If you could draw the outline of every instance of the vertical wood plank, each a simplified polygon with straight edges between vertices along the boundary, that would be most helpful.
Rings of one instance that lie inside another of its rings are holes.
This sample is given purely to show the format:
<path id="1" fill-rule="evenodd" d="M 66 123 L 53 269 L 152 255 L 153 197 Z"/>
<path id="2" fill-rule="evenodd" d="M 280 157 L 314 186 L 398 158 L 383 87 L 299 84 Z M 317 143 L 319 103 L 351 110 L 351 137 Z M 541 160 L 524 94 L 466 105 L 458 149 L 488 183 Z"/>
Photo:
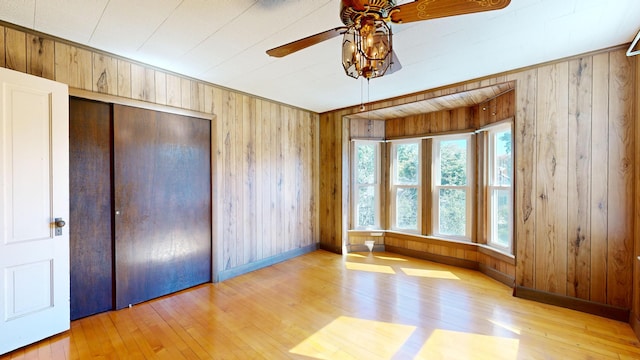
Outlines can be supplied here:
<path id="1" fill-rule="evenodd" d="M 628 195 L 633 193 L 633 166 L 634 162 L 633 153 L 633 98 L 634 90 L 631 61 L 625 54 L 623 50 L 611 51 L 610 60 L 609 132 L 609 156 L 608 163 L 609 167 L 608 232 L 608 279 L 607 296 L 609 305 L 630 308 L 631 304 L 632 277 L 633 271 L 633 225 L 632 221 L 633 205 L 633 197 Z"/>
<path id="2" fill-rule="evenodd" d="M 268 235 L 266 223 L 265 219 L 269 209 L 265 207 L 266 188 L 268 188 L 268 178 L 265 174 L 268 164 L 268 160 L 265 155 L 264 144 L 268 141 L 265 137 L 264 116 L 263 109 L 268 107 L 264 100 L 256 99 L 255 102 L 255 183 L 256 190 L 255 195 L 255 207 L 256 249 L 256 258 L 261 259 L 265 257 L 265 252 L 268 253 L 267 246 L 271 239 Z"/>
<path id="3" fill-rule="evenodd" d="M 183 78 L 182 77 L 180 81 L 181 85 L 181 94 L 182 98 L 181 99 L 180 107 L 187 109 L 191 109 L 191 101 L 192 81 L 188 79 Z"/>
<path id="4" fill-rule="evenodd" d="M 118 62 L 115 58 L 97 53 L 93 53 L 93 91 L 95 92 L 104 93 L 112 95 L 117 95 L 118 67 Z"/>
<path id="5" fill-rule="evenodd" d="M 235 113 L 235 93 L 225 90 L 223 97 L 222 111 L 223 127 L 223 139 L 224 143 L 223 148 L 223 172 L 224 176 L 223 189 L 223 221 L 222 225 L 224 229 L 222 240 L 224 243 L 222 247 L 223 255 L 224 256 L 222 265 L 224 270 L 231 269 L 236 265 L 234 249 L 235 248 L 236 234 L 235 220 L 237 202 L 234 198 L 234 185 L 236 181 L 236 176 L 234 164 L 234 145 L 236 141 L 233 130 Z"/>
<path id="6" fill-rule="evenodd" d="M 167 86 L 166 82 L 167 78 L 167 74 L 160 71 L 155 71 L 155 92 L 156 98 L 155 102 L 158 104 L 167 105 Z"/>
<path id="7" fill-rule="evenodd" d="M 155 71 L 137 64 L 131 64 L 131 86 L 132 98 L 149 102 L 155 102 Z"/>
<path id="8" fill-rule="evenodd" d="M 27 34 L 27 73 L 37 76 L 49 79 L 54 80 L 55 76 L 55 44 L 53 40 L 37 36 L 31 34 Z"/>
<path id="9" fill-rule="evenodd" d="M 191 96 L 190 94 L 191 99 L 190 108 L 191 110 L 203 112 L 205 108 L 204 103 L 204 84 L 200 82 L 192 81 L 191 84 Z"/>
<path id="10" fill-rule="evenodd" d="M 273 223 L 275 228 L 275 233 L 274 250 L 276 254 L 284 252 L 284 239 L 285 235 L 284 220 L 286 214 L 284 210 L 285 205 L 284 200 L 284 159 L 283 118 L 282 105 L 273 103 L 271 106 L 271 119 L 274 123 L 272 134 L 273 144 L 273 157 L 275 158 L 274 179 L 272 193 L 273 206 L 275 207 Z"/>
<path id="11" fill-rule="evenodd" d="M 1 26 L 0 27 L 0 67 L 6 67 L 5 54 L 5 27 Z"/>
<path id="12" fill-rule="evenodd" d="M 243 201 L 244 193 L 243 152 L 244 154 L 243 133 L 243 94 L 236 93 L 234 99 L 235 99 L 232 129 L 233 137 L 235 140 L 232 144 L 233 149 L 232 156 L 233 154 L 232 162 L 234 169 L 235 176 L 233 188 L 235 207 L 235 212 L 233 215 L 233 225 L 235 228 L 235 237 L 233 246 L 236 248 L 235 257 L 236 265 L 240 265 L 246 263 L 245 252 L 246 247 L 245 244 L 244 231 L 245 227 L 242 221 L 244 218 L 243 214 L 245 210 Z"/>
<path id="13" fill-rule="evenodd" d="M 92 55 L 90 51 L 65 44 L 56 41 L 55 46 L 55 51 L 56 81 L 62 82 L 67 84 L 71 87 L 91 91 L 93 87 L 92 82 L 93 79 L 92 74 L 93 70 L 92 61 Z"/>
<path id="14" fill-rule="evenodd" d="M 591 243 L 590 300 L 601 303 L 607 303 L 607 287 L 608 249 L 607 244 L 608 222 L 608 193 L 609 175 L 608 162 L 609 140 L 609 55 L 609 53 L 593 55 L 592 117 L 591 178 L 590 218 L 591 232 Z"/>
<path id="15" fill-rule="evenodd" d="M 178 107 L 182 106 L 182 89 L 181 82 L 180 78 L 176 76 L 171 74 L 166 74 L 167 98 L 167 105 Z"/>
<path id="16" fill-rule="evenodd" d="M 567 295 L 588 300 L 590 292 L 590 268 L 591 246 L 590 221 L 590 189 L 591 161 L 591 135 L 592 65 L 592 57 L 587 57 L 574 60 L 569 62 L 569 104 L 568 179 L 568 248 L 567 271 Z"/>
<path id="17" fill-rule="evenodd" d="M 6 62 L 6 68 L 22 72 L 26 72 L 27 66 L 26 34 L 24 32 L 10 28 L 5 28 L 5 48 L 6 52 L 5 56 Z"/>
<path id="18" fill-rule="evenodd" d="M 118 60 L 117 63 L 118 68 L 117 87 L 117 95 L 123 97 L 128 98 L 132 98 L 132 88 L 131 67 L 131 63 L 123 60 Z"/>
<path id="19" fill-rule="evenodd" d="M 220 272 L 224 269 L 225 248 L 224 227 L 224 219 L 225 209 L 223 200 L 225 192 L 224 183 L 224 139 L 223 116 L 222 112 L 223 106 L 223 90 L 219 88 L 210 87 L 210 107 L 214 116 L 212 127 L 212 199 L 213 203 L 212 210 L 212 252 L 212 278 L 218 281 Z"/>
<path id="20" fill-rule="evenodd" d="M 256 220 L 257 216 L 256 211 L 256 188 L 258 185 L 256 182 L 256 146 L 255 142 L 256 138 L 256 120 L 255 116 L 256 110 L 256 99 L 243 94 L 242 99 L 242 139 L 241 143 L 243 148 L 241 162 L 243 166 L 243 233 L 242 240 L 244 243 L 244 263 L 256 262 L 257 258 L 257 239 Z"/>
<path id="21" fill-rule="evenodd" d="M 516 285 L 533 288 L 535 284 L 536 244 L 536 185 L 537 171 L 536 162 L 538 150 L 536 144 L 537 92 L 537 69 L 516 74 L 512 78 L 516 83 L 516 112 L 514 128 L 514 157 L 515 181 L 514 206 L 515 211 L 514 218 L 515 237 L 514 242 L 516 253 Z"/>
<path id="22" fill-rule="evenodd" d="M 538 112 L 537 123 L 537 146 L 538 150 L 537 165 L 538 170 L 536 228 L 537 237 L 536 248 L 536 288 L 542 290 L 562 295 L 566 295 L 567 233 L 567 158 L 568 127 L 568 63 L 558 63 L 553 65 L 549 65 L 538 69 L 539 82 L 537 101 Z"/>

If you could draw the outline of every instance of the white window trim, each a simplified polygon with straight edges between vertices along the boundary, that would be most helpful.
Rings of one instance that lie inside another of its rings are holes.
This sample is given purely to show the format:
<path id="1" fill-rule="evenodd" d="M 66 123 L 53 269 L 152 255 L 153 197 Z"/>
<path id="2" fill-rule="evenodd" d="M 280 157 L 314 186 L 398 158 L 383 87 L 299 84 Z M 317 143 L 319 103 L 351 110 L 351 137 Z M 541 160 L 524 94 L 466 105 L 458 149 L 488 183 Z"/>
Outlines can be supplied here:
<path id="1" fill-rule="evenodd" d="M 352 182 L 351 180 L 353 190 L 351 202 L 352 204 L 351 208 L 352 224 L 351 228 L 355 230 L 381 230 L 381 170 L 381 148 L 382 141 L 370 140 L 352 140 Z M 375 178 L 374 183 L 368 184 L 357 184 L 358 175 L 357 170 L 357 146 L 361 144 L 365 145 L 375 145 Z M 374 224 L 371 226 L 358 226 L 358 205 L 357 201 L 361 187 L 368 187 L 373 185 L 375 196 L 375 215 Z"/>
<path id="2" fill-rule="evenodd" d="M 389 211 L 390 223 L 390 228 L 396 231 L 420 234 L 422 227 L 421 221 L 422 217 L 422 168 L 423 164 L 422 153 L 422 140 L 415 138 L 417 139 L 399 140 L 390 141 L 391 147 L 391 154 L 389 183 L 390 189 L 390 207 Z M 418 144 L 418 164 L 417 171 L 418 175 L 417 184 L 413 185 L 401 184 L 396 184 L 396 174 L 397 146 L 405 144 Z M 398 189 L 411 189 L 414 188 L 417 190 L 417 222 L 416 229 L 411 229 L 401 228 L 397 226 L 397 207 L 396 201 Z"/>
<path id="3" fill-rule="evenodd" d="M 473 168 L 474 164 L 473 157 L 472 134 L 468 134 L 444 135 L 433 138 L 433 152 L 431 161 L 433 165 L 432 184 L 432 235 L 446 239 L 472 241 L 472 236 L 473 212 L 472 210 L 473 200 L 472 190 L 474 182 L 473 175 Z M 443 141 L 465 139 L 467 142 L 467 186 L 439 185 L 437 180 L 440 178 L 440 143 Z M 465 190 L 466 196 L 465 195 L 466 202 L 465 217 L 466 221 L 465 226 L 465 236 L 459 236 L 439 233 L 439 218 L 440 214 L 439 207 L 439 191 L 442 189 L 456 189 Z"/>
<path id="4" fill-rule="evenodd" d="M 509 253 L 513 253 L 513 243 L 514 239 L 513 234 L 514 217 L 513 194 L 513 187 L 514 183 L 513 172 L 514 168 L 513 145 L 513 127 L 511 122 L 487 127 L 487 136 L 488 142 L 486 158 L 487 170 L 487 203 L 486 207 L 487 215 L 487 245 L 502 251 Z M 511 186 L 497 185 L 493 185 L 494 178 L 493 177 L 497 159 L 494 152 L 495 148 L 495 134 L 506 130 L 510 130 L 512 142 L 511 173 L 507 174 L 511 180 Z M 493 201 L 493 195 L 496 190 L 508 190 L 509 194 L 508 198 L 509 204 L 509 240 L 509 246 L 506 247 L 493 241 L 494 223 L 493 210 L 494 212 Z"/>

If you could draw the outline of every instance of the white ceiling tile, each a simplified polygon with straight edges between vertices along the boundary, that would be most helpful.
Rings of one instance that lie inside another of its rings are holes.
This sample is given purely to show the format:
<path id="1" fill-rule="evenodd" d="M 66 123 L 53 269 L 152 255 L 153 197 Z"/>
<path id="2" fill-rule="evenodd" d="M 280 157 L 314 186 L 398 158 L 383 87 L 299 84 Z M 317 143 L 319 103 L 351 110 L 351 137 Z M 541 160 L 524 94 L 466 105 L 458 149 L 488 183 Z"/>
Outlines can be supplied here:
<path id="1" fill-rule="evenodd" d="M 34 16 L 36 0 L 0 0 L 0 19 L 2 19 L 24 27 L 34 29 Z"/>
<path id="2" fill-rule="evenodd" d="M 36 5 L 35 14 L 35 26 L 43 32 L 53 34 L 71 41 L 82 43 L 88 42 L 109 0 L 38 0 Z"/>
<path id="3" fill-rule="evenodd" d="M 341 0 L 0 0 L 0 20 L 33 29 L 219 85 L 319 112 L 360 104 L 363 82 L 347 77 L 340 64 L 341 52 L 339 37 L 308 48 L 282 58 L 271 58 L 264 53 L 268 49 L 342 25 L 339 18 Z M 631 41 L 640 28 L 640 0 L 511 0 L 510 6 L 501 10 L 406 24 L 393 24 L 394 48 L 403 66 L 399 72 L 369 81 L 367 98 L 373 101 L 428 89 L 622 44 Z"/>

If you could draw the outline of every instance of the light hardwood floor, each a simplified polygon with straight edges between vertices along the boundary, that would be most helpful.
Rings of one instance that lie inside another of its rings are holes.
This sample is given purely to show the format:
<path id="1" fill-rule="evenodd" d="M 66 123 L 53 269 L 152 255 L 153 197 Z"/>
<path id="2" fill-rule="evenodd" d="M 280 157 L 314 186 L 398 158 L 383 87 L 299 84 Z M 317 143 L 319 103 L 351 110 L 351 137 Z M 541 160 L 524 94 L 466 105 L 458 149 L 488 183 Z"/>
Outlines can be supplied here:
<path id="1" fill-rule="evenodd" d="M 477 272 L 387 253 L 361 253 L 342 256 L 322 251 L 317 251 L 276 265 L 216 284 L 208 284 L 122 310 L 100 314 L 72 322 L 70 331 L 0 357 L 0 359 L 277 359 L 640 359 L 640 344 L 628 324 L 569 310 L 511 297 L 512 289 Z"/>

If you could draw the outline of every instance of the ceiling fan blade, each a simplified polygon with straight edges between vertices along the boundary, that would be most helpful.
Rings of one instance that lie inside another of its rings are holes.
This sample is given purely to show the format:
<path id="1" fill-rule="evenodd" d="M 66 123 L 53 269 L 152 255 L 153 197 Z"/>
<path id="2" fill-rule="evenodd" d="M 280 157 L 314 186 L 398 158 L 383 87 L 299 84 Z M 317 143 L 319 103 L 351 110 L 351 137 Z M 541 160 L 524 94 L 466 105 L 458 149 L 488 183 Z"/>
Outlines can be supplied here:
<path id="1" fill-rule="evenodd" d="M 343 34 L 348 27 L 340 27 L 329 30 L 297 40 L 275 48 L 266 51 L 267 54 L 274 57 L 282 57 L 293 53 L 321 42 L 338 36 Z"/>
<path id="2" fill-rule="evenodd" d="M 396 23 L 407 23 L 424 20 L 453 16 L 501 9 L 509 5 L 510 0 L 416 0 L 416 1 L 398 6 L 393 9 L 400 10 L 391 13 L 391 20 Z"/>
<path id="3" fill-rule="evenodd" d="M 397 56 L 396 52 L 392 50 L 392 56 L 391 63 L 388 69 L 385 73 L 385 75 L 393 74 L 394 73 L 398 71 L 402 68 L 402 66 Z"/>

